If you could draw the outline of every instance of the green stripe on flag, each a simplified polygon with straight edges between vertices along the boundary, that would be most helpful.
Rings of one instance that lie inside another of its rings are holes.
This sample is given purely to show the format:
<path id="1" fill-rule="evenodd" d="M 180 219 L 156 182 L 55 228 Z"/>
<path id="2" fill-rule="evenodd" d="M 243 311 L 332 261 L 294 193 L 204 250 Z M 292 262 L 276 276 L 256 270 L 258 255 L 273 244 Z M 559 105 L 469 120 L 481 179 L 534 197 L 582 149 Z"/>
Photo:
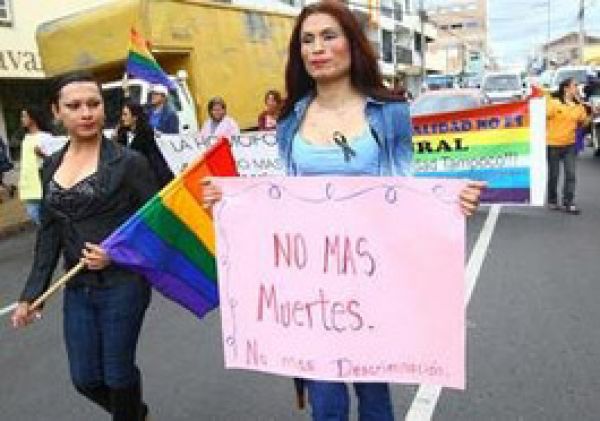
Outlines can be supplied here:
<path id="1" fill-rule="evenodd" d="M 530 154 L 530 143 L 516 143 L 514 144 L 496 145 L 474 146 L 470 146 L 467 151 L 440 152 L 438 153 L 414 153 L 413 158 L 415 162 L 427 162 L 434 161 L 442 157 L 446 157 L 454 159 L 471 159 L 483 157 L 496 156 L 508 154 L 521 156 Z"/>
<path id="2" fill-rule="evenodd" d="M 162 202 L 159 196 L 155 196 L 149 203 L 151 206 L 146 205 L 140 215 L 146 225 L 150 227 L 161 239 L 184 255 L 199 269 L 206 274 L 207 277 L 216 282 L 217 278 L 216 263 L 214 256 L 210 253 L 204 245 L 186 225 L 179 220 Z"/>
<path id="3" fill-rule="evenodd" d="M 161 71 L 162 73 L 162 69 L 155 60 L 149 58 L 132 51 L 130 51 L 127 60 L 144 66 L 146 67 L 150 67 L 155 70 Z"/>

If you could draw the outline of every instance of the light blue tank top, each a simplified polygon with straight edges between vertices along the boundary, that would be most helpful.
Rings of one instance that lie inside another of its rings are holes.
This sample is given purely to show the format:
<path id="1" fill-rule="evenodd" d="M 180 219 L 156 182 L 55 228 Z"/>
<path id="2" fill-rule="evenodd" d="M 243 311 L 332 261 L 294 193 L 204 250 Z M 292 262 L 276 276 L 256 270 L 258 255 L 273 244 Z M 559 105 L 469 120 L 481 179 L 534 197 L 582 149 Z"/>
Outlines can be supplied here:
<path id="1" fill-rule="evenodd" d="M 309 142 L 297 132 L 293 138 L 292 151 L 292 160 L 298 175 L 303 176 L 332 175 L 345 175 L 349 176 L 364 175 L 380 175 L 379 146 L 368 125 L 359 136 L 348 139 L 347 145 L 355 153 L 351 155 L 340 146 L 336 145 L 316 145 Z"/>

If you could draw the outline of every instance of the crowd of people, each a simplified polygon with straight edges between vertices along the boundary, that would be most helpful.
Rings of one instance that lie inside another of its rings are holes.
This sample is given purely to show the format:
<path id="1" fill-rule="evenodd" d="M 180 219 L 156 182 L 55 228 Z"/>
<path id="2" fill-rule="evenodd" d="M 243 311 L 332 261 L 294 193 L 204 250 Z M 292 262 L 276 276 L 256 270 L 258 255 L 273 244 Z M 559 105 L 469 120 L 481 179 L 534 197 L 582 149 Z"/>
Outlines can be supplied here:
<path id="1" fill-rule="evenodd" d="M 148 163 L 157 157 L 150 128 L 169 130 L 175 127 L 175 121 L 165 109 L 166 92 L 154 91 L 152 97 L 153 110 L 148 120 L 140 107 L 129 103 L 123 107 L 121 123 L 114 142 L 103 137 L 104 108 L 99 85 L 87 75 L 75 74 L 58 79 L 52 102 L 54 115 L 61 120 L 70 140 L 67 146 L 44 161 L 41 178 L 41 215 L 33 266 L 12 318 L 14 327 L 22 327 L 33 321 L 40 312 L 30 305 L 47 287 L 62 250 L 66 270 L 83 261 L 87 269 L 76 276 L 65 288 L 64 332 L 71 377 L 76 390 L 111 414 L 114 420 L 128 421 L 145 419 L 149 410 L 141 396 L 141 375 L 136 363 L 137 340 L 150 296 L 148 285 L 138 276 L 111 264 L 109 257 L 99 244 L 159 188 L 157 170 L 150 171 Z M 335 175 L 401 175 L 408 174 L 412 152 L 410 119 L 407 103 L 384 86 L 375 55 L 353 14 L 341 2 L 324 1 L 303 8 L 291 36 L 286 76 L 287 99 L 282 103 L 279 92 L 272 91 L 265 94 L 265 111 L 257 118 L 260 129 L 276 129 L 280 152 L 290 176 L 326 174 Z M 344 383 L 306 380 L 314 420 L 349 419 L 349 397 Z M 355 383 L 361 419 L 390 420 L 393 414 L 388 385 L 384 383 Z M 239 133 L 239 126 L 226 114 L 227 108 L 223 98 L 213 98 L 208 105 L 209 117 L 202 127 L 201 135 L 232 135 Z M 469 216 L 476 210 L 483 183 L 472 182 L 461 193 L 459 200 L 462 211 Z M 203 189 L 205 205 L 211 208 L 220 197 L 218 189 L 209 182 Z M 332 133 L 339 133 L 347 139 L 346 147 L 354 152 L 350 155 L 333 140 Z"/>
<path id="2" fill-rule="evenodd" d="M 127 97 L 122 107 L 119 121 L 113 132 L 112 139 L 123 146 L 135 150 L 145 156 L 160 187 L 164 187 L 174 176 L 156 142 L 156 134 L 178 134 L 180 130 L 179 117 L 169 101 L 169 91 L 167 87 L 156 84 L 151 87 L 150 103 L 148 109 Z M 9 156 L 8 146 L 4 141 L 0 141 L 0 191 L 12 198 L 17 193 L 24 206 L 29 217 L 36 225 L 40 224 L 40 203 L 42 196 L 42 188 L 40 174 L 43 159 L 50 157 L 53 133 L 56 133 L 50 113 L 38 106 L 28 106 L 22 109 L 21 124 L 24 135 L 21 143 L 20 166 L 18 186 L 5 184 L 3 175 L 12 170 L 14 165 Z M 229 137 L 240 134 L 239 124 L 227 113 L 227 105 L 222 97 L 213 97 L 207 104 L 208 117 L 200 130 L 199 136 L 224 136 Z M 257 126 L 258 130 L 274 130 L 282 102 L 281 94 L 276 90 L 269 90 L 264 97 L 265 109 L 258 115 Z"/>
<path id="3" fill-rule="evenodd" d="M 23 109 L 22 124 L 27 133 L 23 142 L 19 194 L 39 227 L 33 266 L 11 321 L 18 328 L 33 322 L 39 310 L 32 311 L 31 304 L 47 286 L 62 250 L 66 270 L 83 261 L 87 268 L 65 287 L 64 333 L 71 377 L 77 391 L 112 414 L 114 420 L 141 420 L 150 412 L 141 394 L 142 375 L 136 364 L 137 339 L 150 298 L 150 289 L 140 276 L 114 266 L 99 243 L 173 176 L 156 144 L 155 133 L 179 133 L 177 114 L 169 104 L 167 87 L 153 86 L 149 111 L 134 102 L 125 102 L 114 140 L 103 137 L 104 108 L 99 84 L 87 74 L 72 74 L 57 80 L 52 103 L 53 115 L 61 121 L 71 142 L 58 153 L 48 156 L 43 144 L 48 129 L 36 108 Z M 288 176 L 341 175 L 380 176 L 408 174 L 412 157 L 411 124 L 406 91 L 385 88 L 375 56 L 368 41 L 351 11 L 341 2 L 324 0 L 304 7 L 297 19 L 290 39 L 285 76 L 285 98 L 275 89 L 264 94 L 264 109 L 257 118 L 258 130 L 275 130 L 279 151 Z M 548 208 L 576 215 L 582 212 L 575 202 L 577 131 L 589 125 L 592 110 L 586 108 L 574 79 L 563 80 L 555 96 L 547 100 L 547 153 L 548 175 L 547 194 Z M 350 397 L 346 383 L 308 380 L 301 382 L 307 389 L 313 420 L 348 420 Z M 393 410 L 387 383 L 354 383 L 360 420 L 393 420 Z M 200 136 L 235 136 L 241 131 L 222 97 L 213 97 L 207 104 L 208 117 L 201 127 Z M 485 183 L 470 182 L 457 200 L 464 215 L 474 214 Z M 222 197 L 219 187 L 205 180 L 202 188 L 204 205 L 210 210 Z M 0 174 L 11 164 L 0 149 Z M 564 181 L 561 195 L 557 192 L 562 163 Z M 0 178 L 0 188 L 9 189 Z"/>

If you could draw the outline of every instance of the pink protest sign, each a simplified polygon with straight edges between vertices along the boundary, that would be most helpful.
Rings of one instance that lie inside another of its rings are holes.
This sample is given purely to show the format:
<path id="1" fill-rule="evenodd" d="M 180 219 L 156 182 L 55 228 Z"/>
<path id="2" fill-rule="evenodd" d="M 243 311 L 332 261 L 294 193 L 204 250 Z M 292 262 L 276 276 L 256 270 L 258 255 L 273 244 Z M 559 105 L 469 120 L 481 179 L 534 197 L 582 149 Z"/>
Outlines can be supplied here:
<path id="1" fill-rule="evenodd" d="M 249 369 L 289 376 L 333 381 L 419 383 L 464 388 L 465 333 L 464 316 L 464 218 L 457 203 L 458 193 L 465 182 L 454 180 L 366 177 L 319 177 L 303 178 L 268 177 L 257 179 L 216 179 L 225 196 L 214 209 L 217 239 L 217 257 L 226 368 Z"/>

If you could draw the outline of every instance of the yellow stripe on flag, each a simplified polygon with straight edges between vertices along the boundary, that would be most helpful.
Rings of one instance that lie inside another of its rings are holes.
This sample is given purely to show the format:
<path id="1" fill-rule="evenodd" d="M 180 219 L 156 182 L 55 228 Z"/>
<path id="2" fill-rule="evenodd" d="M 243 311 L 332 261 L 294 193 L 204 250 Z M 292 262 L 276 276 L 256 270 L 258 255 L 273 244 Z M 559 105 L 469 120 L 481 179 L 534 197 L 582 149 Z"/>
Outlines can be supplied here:
<path id="1" fill-rule="evenodd" d="M 215 254 L 215 239 L 213 221 L 202 207 L 181 182 L 176 188 L 167 188 L 160 193 L 163 204 L 168 208 L 188 227 L 213 255 Z"/>

